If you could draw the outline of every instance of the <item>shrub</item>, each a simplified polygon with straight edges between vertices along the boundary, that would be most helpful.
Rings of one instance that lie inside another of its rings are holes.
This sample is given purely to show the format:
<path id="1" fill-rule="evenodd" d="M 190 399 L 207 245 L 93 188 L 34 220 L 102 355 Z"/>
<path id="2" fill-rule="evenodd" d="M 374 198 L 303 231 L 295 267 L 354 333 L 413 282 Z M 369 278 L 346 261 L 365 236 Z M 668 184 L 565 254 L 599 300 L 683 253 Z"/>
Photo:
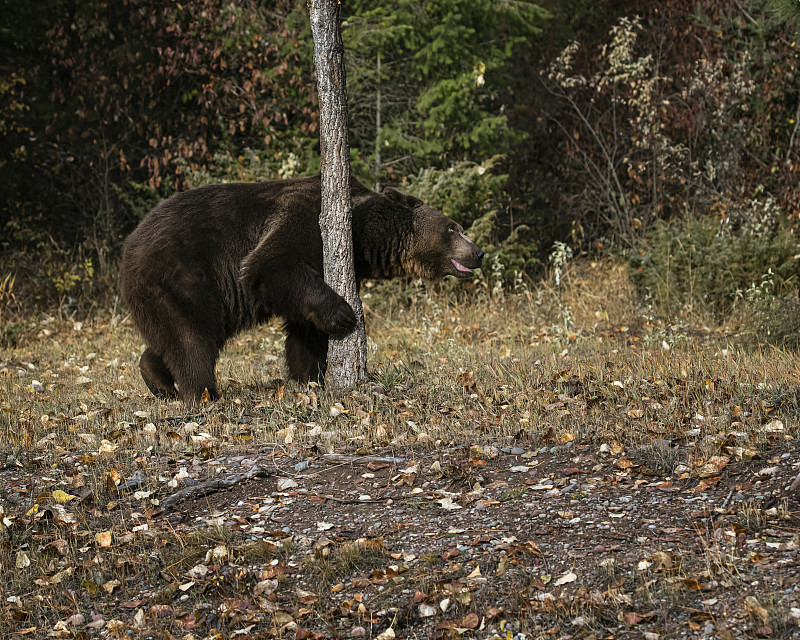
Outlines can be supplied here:
<path id="1" fill-rule="evenodd" d="M 639 253 L 632 259 L 634 283 L 651 298 L 658 309 L 669 316 L 678 313 L 708 313 L 719 319 L 731 310 L 743 291 L 760 282 L 764 274 L 770 273 L 775 293 L 782 295 L 796 289 L 798 266 L 794 257 L 797 250 L 797 239 L 783 214 L 772 199 L 753 199 L 748 207 L 721 220 L 715 217 L 691 215 L 668 222 L 657 222 Z"/>
<path id="2" fill-rule="evenodd" d="M 753 283 L 745 292 L 739 292 L 741 301 L 740 308 L 744 319 L 743 324 L 744 333 L 754 340 L 793 350 L 800 350 L 800 301 L 794 292 L 790 295 L 781 295 L 778 291 L 773 272 L 770 270 L 763 275 L 760 284 Z"/>
<path id="3" fill-rule="evenodd" d="M 693 18 L 674 5 L 683 26 L 692 34 L 685 39 L 702 50 L 678 60 L 660 44 L 662 18 L 622 18 L 595 53 L 575 42 L 565 48 L 550 66 L 544 82 L 559 108 L 548 114 L 555 130 L 561 132 L 564 151 L 563 171 L 569 179 L 562 200 L 578 218 L 589 240 L 609 239 L 619 246 L 634 248 L 659 220 L 682 215 L 688 209 L 700 215 L 717 207 L 739 207 L 760 183 L 790 207 L 796 198 L 796 98 L 787 99 L 787 87 L 795 84 L 799 57 L 787 41 L 765 23 L 762 15 L 754 21 L 763 28 L 758 37 L 742 38 L 739 14 L 720 11 L 716 3 L 700 2 Z M 772 80 L 776 63 L 781 65 L 781 82 Z"/>
<path id="4" fill-rule="evenodd" d="M 459 162 L 444 170 L 430 168 L 422 170 L 403 184 L 402 188 L 448 216 L 466 228 L 471 239 L 487 253 L 486 265 L 492 264 L 505 283 L 511 283 L 518 274 L 538 266 L 537 253 L 537 244 L 531 236 L 530 229 L 524 225 L 514 225 L 510 217 L 504 215 L 508 208 L 507 197 L 503 189 L 508 178 L 507 174 L 499 173 L 501 157 L 495 156 L 481 163 Z M 501 228 L 507 219 L 508 228 Z"/>

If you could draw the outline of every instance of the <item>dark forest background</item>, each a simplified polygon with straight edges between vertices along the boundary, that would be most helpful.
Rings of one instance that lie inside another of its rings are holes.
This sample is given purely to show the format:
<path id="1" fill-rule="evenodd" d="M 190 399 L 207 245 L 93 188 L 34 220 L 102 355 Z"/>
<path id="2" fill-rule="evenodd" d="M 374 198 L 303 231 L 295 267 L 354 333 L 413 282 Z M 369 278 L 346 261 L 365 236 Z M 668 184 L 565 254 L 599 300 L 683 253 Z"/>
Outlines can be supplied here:
<path id="1" fill-rule="evenodd" d="M 611 254 L 625 260 L 639 292 L 660 313 L 722 318 L 746 300 L 772 315 L 789 312 L 797 298 L 796 237 L 800 107 L 796 13 L 791 2 L 776 0 L 555 0 L 504 2 L 493 0 L 348 0 L 342 4 L 347 62 L 352 168 L 371 187 L 394 185 L 419 196 L 461 222 L 490 254 L 485 273 L 502 285 L 542 273 L 554 255 Z M 2 2 L 0 36 L 0 306 L 9 322 L 37 308 L 81 313 L 114 301 L 116 264 L 122 240 L 155 203 L 172 193 L 211 182 L 284 178 L 318 171 L 318 114 L 307 13 L 303 0 L 248 1 L 42 0 L 35 2 Z"/>

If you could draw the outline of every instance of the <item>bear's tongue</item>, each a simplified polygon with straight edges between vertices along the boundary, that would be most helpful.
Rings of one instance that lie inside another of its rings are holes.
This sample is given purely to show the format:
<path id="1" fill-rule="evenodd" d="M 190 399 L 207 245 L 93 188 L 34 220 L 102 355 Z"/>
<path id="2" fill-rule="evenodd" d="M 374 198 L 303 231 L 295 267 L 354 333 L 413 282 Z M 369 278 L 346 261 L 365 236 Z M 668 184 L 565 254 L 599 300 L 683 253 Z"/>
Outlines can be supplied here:
<path id="1" fill-rule="evenodd" d="M 471 274 L 472 270 L 462 265 L 458 262 L 453 259 L 451 259 L 452 264 L 453 263 L 457 270 L 464 272 L 469 272 Z"/>

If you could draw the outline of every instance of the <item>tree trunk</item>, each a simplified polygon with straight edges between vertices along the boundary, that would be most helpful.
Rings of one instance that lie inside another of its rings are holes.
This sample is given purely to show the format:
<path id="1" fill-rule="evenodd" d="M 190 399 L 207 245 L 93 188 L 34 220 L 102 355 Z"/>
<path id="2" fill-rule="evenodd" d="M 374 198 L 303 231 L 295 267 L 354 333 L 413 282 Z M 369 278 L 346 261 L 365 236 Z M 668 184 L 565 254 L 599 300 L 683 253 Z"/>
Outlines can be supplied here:
<path id="1" fill-rule="evenodd" d="M 351 305 L 358 321 L 356 329 L 343 339 L 329 339 L 327 376 L 329 384 L 338 388 L 347 388 L 366 380 L 366 339 L 363 310 L 355 280 L 352 235 L 348 130 L 344 49 L 341 36 L 338 0 L 307 0 L 312 32 L 320 109 L 321 185 L 322 205 L 320 219 L 324 257 L 324 280 Z"/>

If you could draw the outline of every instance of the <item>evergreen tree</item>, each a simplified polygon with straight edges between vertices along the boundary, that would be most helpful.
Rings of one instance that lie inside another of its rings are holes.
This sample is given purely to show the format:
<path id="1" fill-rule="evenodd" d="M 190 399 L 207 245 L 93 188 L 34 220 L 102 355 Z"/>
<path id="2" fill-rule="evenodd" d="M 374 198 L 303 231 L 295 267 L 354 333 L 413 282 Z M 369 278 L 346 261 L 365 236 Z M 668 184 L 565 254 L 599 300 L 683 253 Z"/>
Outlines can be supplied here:
<path id="1" fill-rule="evenodd" d="M 517 49 L 540 31 L 539 25 L 549 14 L 531 1 L 501 2 L 494 0 L 400 0 L 378 6 L 366 0 L 357 0 L 346 4 L 349 11 L 343 29 L 350 73 L 351 145 L 362 162 L 355 163 L 354 168 L 364 178 L 378 179 L 385 173 L 412 173 L 425 165 L 446 166 L 454 160 L 483 159 L 507 151 L 520 134 L 509 126 L 503 99 L 507 97 L 509 62 Z"/>

